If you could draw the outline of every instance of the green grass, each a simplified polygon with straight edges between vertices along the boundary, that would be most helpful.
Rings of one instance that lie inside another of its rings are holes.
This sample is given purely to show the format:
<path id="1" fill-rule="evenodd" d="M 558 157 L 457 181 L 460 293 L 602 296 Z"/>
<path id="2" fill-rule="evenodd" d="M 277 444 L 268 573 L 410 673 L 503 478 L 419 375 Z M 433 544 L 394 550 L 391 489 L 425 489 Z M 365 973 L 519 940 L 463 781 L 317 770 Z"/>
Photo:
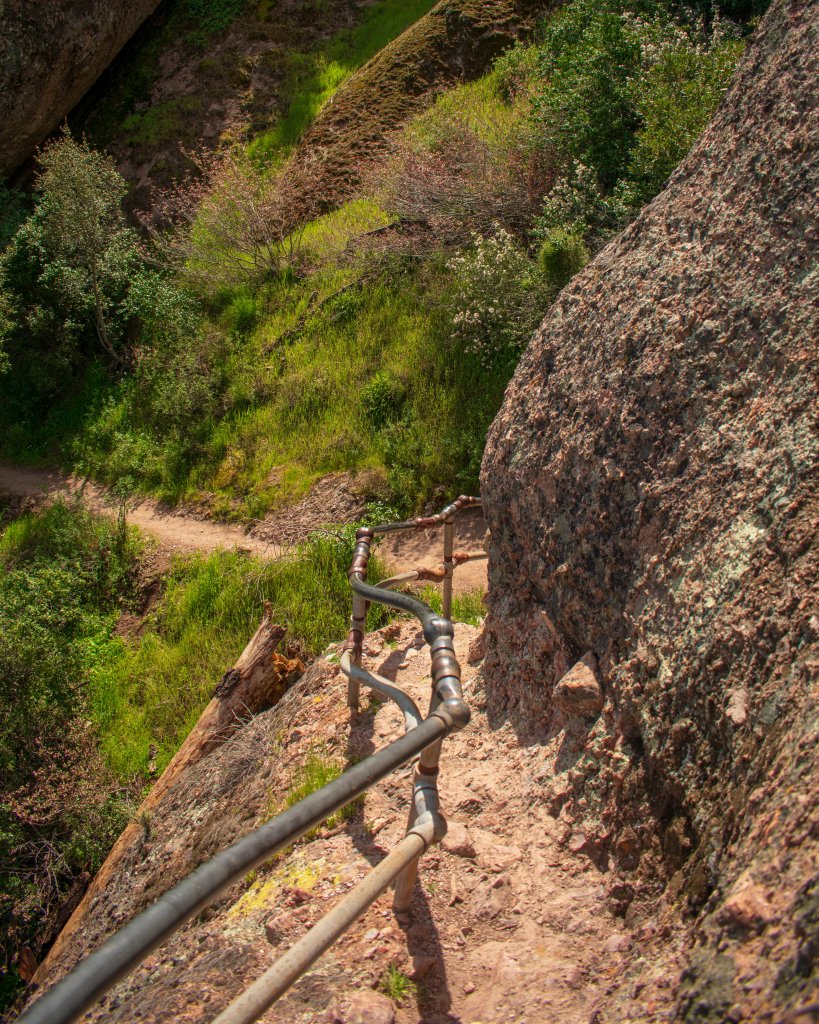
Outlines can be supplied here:
<path id="1" fill-rule="evenodd" d="M 399 1006 L 409 999 L 417 996 L 417 985 L 402 971 L 394 964 L 390 964 L 382 976 L 379 986 L 386 996 Z"/>
<path id="2" fill-rule="evenodd" d="M 146 147 L 157 147 L 173 140 L 183 143 L 192 144 L 199 140 L 188 131 L 189 115 L 202 110 L 202 99 L 193 95 L 183 95 L 152 105 L 144 111 L 130 114 L 122 120 L 121 129 L 122 133 L 130 144 Z"/>
<path id="3" fill-rule="evenodd" d="M 16 406 L 0 456 L 36 462 L 55 459 L 110 483 L 122 482 L 171 502 L 206 495 L 213 515 L 245 521 L 300 498 L 318 478 L 335 471 L 367 472 L 381 494 L 406 511 L 441 485 L 451 492 L 475 490 L 487 427 L 497 411 L 512 365 L 487 370 L 452 339 L 443 297 L 449 282 L 442 265 L 419 274 L 396 268 L 383 279 L 356 284 L 355 269 L 324 270 L 303 281 L 271 285 L 252 297 L 228 298 L 212 320 L 226 336 L 218 369 L 219 409 L 178 430 L 159 429 L 146 413 L 145 395 L 134 377 L 112 383 L 96 370 L 62 403 L 52 402 L 41 417 Z M 311 245 L 335 246 L 338 221 L 324 219 L 311 228 Z"/>
<path id="4" fill-rule="evenodd" d="M 282 810 L 292 807 L 339 777 L 345 769 L 340 761 L 332 757 L 322 748 L 310 751 L 305 761 L 296 772 L 283 804 L 277 803 L 271 805 L 271 813 L 278 813 Z M 306 833 L 304 838 L 311 839 L 323 828 L 332 828 L 354 816 L 356 808 L 361 805 L 364 797 L 358 797 L 335 812 L 320 825 Z"/>
<path id="5" fill-rule="evenodd" d="M 297 143 L 318 112 L 347 78 L 390 42 L 432 8 L 436 0 L 381 0 L 367 9 L 364 19 L 353 28 L 337 35 L 316 50 L 304 54 L 292 53 L 289 75 L 285 87 L 285 95 L 289 97 L 286 113 L 273 129 L 258 136 L 250 146 L 251 154 L 258 157 L 271 157 L 288 151 Z"/>
<path id="6" fill-rule="evenodd" d="M 277 562 L 265 562 L 236 553 L 221 552 L 180 561 L 173 566 L 151 626 L 134 647 L 114 637 L 90 676 L 90 703 L 107 760 L 121 778 L 145 772 L 152 744 L 156 749 L 157 768 L 161 771 L 184 739 L 212 695 L 216 683 L 237 658 L 259 624 L 266 603 L 270 603 L 273 620 L 288 627 L 288 639 L 299 642 L 308 654 L 315 655 L 346 634 L 350 610 L 350 592 L 346 574 L 353 549 L 351 529 L 315 534 L 293 557 Z M 374 627 L 387 621 L 387 612 L 375 608 L 370 621 Z"/>
<path id="7" fill-rule="evenodd" d="M 481 625 L 486 613 L 483 603 L 484 591 L 479 589 L 465 594 L 453 594 L 452 609 L 452 621 L 475 626 Z M 429 584 L 421 590 L 421 599 L 439 614 L 442 610 L 442 595 L 439 587 Z"/>

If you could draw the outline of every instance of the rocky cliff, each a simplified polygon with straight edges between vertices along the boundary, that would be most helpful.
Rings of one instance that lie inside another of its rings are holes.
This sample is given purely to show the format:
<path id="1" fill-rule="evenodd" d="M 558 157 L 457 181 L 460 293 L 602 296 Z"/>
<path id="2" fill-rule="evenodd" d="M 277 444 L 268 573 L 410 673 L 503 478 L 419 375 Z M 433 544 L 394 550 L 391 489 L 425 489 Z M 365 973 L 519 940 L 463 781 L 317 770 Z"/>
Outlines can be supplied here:
<path id="1" fill-rule="evenodd" d="M 717 116 L 661 195 L 566 288 L 528 347 L 489 436 L 481 477 L 492 539 L 485 675 L 494 713 L 515 723 L 524 742 L 548 729 L 543 795 L 565 827 L 564 843 L 610 869 L 609 901 L 614 910 L 633 914 L 663 888 L 676 913 L 661 925 L 653 907 L 643 935 L 643 961 L 604 1019 L 650 1020 L 675 974 L 676 1020 L 757 1021 L 812 998 L 819 941 L 819 797 L 817 690 L 819 675 L 817 435 L 817 186 L 819 4 L 813 0 L 777 0 L 768 13 Z M 648 965 L 656 945 L 656 978 Z"/>
<path id="2" fill-rule="evenodd" d="M 149 14 L 157 8 L 159 0 L 134 0 L 128 3 L 111 3 L 104 0 L 74 0 L 56 4 L 43 1 L 7 0 L 0 7 L 0 175 L 9 175 L 18 168 L 56 127 L 103 71 Z"/>

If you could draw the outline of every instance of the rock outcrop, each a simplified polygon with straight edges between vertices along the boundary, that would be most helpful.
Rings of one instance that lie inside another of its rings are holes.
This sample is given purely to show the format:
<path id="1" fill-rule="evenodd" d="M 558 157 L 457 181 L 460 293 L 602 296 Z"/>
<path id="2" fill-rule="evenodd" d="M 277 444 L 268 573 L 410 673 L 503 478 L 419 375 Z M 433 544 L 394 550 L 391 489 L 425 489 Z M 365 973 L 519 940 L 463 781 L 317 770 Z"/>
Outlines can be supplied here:
<path id="1" fill-rule="evenodd" d="M 776 0 L 763 22 L 717 115 L 661 195 L 565 289 L 528 347 L 489 436 L 483 467 L 485 511 L 491 529 L 489 610 L 485 672 L 496 716 L 509 716 L 525 739 L 548 724 L 563 747 L 553 763 L 550 804 L 583 837 L 579 845 L 613 868 L 610 895 L 625 913 L 635 892 L 670 878 L 668 892 L 699 944 L 657 968 L 657 986 L 670 984 L 669 962 L 683 969 L 676 1000 L 677 1020 L 757 1021 L 810 1001 L 819 942 L 817 683 L 819 676 L 819 500 L 817 244 L 819 3 L 814 0 Z M 552 690 L 571 665 L 589 650 L 597 656 L 607 704 L 601 717 L 578 732 L 556 706 Z M 626 1019 L 651 1020 L 652 983 L 645 961 L 631 994 L 622 989 Z"/>
<path id="2" fill-rule="evenodd" d="M 24 0 L 7 0 L 0 8 L 0 175 L 9 175 L 30 157 L 35 149 L 56 127 L 110 63 L 127 41 L 158 5 L 159 0 L 133 0 L 127 3 L 102 0 L 72 0 L 60 3 L 31 3 Z"/>

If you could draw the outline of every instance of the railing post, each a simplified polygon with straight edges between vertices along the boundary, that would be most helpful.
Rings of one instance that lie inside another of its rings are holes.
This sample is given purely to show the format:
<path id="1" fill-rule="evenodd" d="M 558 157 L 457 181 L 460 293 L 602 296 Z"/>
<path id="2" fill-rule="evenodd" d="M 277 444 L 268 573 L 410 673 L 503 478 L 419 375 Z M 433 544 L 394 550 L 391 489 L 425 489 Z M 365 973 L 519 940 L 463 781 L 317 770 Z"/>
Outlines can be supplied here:
<path id="1" fill-rule="evenodd" d="M 444 618 L 451 619 L 454 566 L 453 556 L 454 548 L 454 520 L 451 516 L 444 523 L 444 563 L 445 575 L 443 583 L 442 608 L 442 614 Z"/>
<path id="2" fill-rule="evenodd" d="M 366 602 L 364 598 L 353 592 L 351 627 L 351 635 L 363 637 L 365 632 L 366 614 Z M 351 674 L 348 678 L 347 693 L 347 705 L 352 711 L 357 711 L 359 707 L 360 687 L 358 679 Z M 357 667 L 361 667 L 362 657 L 362 652 L 360 643 L 352 650 L 352 661 Z"/>

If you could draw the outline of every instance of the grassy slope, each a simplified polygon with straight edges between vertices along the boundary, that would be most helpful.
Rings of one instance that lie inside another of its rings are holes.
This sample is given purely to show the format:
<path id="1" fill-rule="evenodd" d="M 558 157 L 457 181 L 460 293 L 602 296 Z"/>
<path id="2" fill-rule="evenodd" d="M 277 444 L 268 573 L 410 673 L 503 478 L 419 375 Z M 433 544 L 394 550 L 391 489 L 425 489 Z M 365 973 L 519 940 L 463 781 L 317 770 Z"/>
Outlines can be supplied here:
<path id="1" fill-rule="evenodd" d="M 181 150 L 214 149 L 224 140 L 254 140 L 254 153 L 276 158 L 294 145 L 319 109 L 352 72 L 433 6 L 433 0 L 382 0 L 361 7 L 351 0 L 333 5 L 318 3 L 280 12 L 269 0 L 170 0 L 152 20 L 73 118 L 74 129 L 85 131 L 94 145 L 110 150 L 128 175 L 144 176 L 149 184 L 164 186 L 189 168 Z M 137 205 L 150 203 L 150 191 L 143 180 L 134 199 Z M 170 80 L 162 77 L 171 68 Z"/>

